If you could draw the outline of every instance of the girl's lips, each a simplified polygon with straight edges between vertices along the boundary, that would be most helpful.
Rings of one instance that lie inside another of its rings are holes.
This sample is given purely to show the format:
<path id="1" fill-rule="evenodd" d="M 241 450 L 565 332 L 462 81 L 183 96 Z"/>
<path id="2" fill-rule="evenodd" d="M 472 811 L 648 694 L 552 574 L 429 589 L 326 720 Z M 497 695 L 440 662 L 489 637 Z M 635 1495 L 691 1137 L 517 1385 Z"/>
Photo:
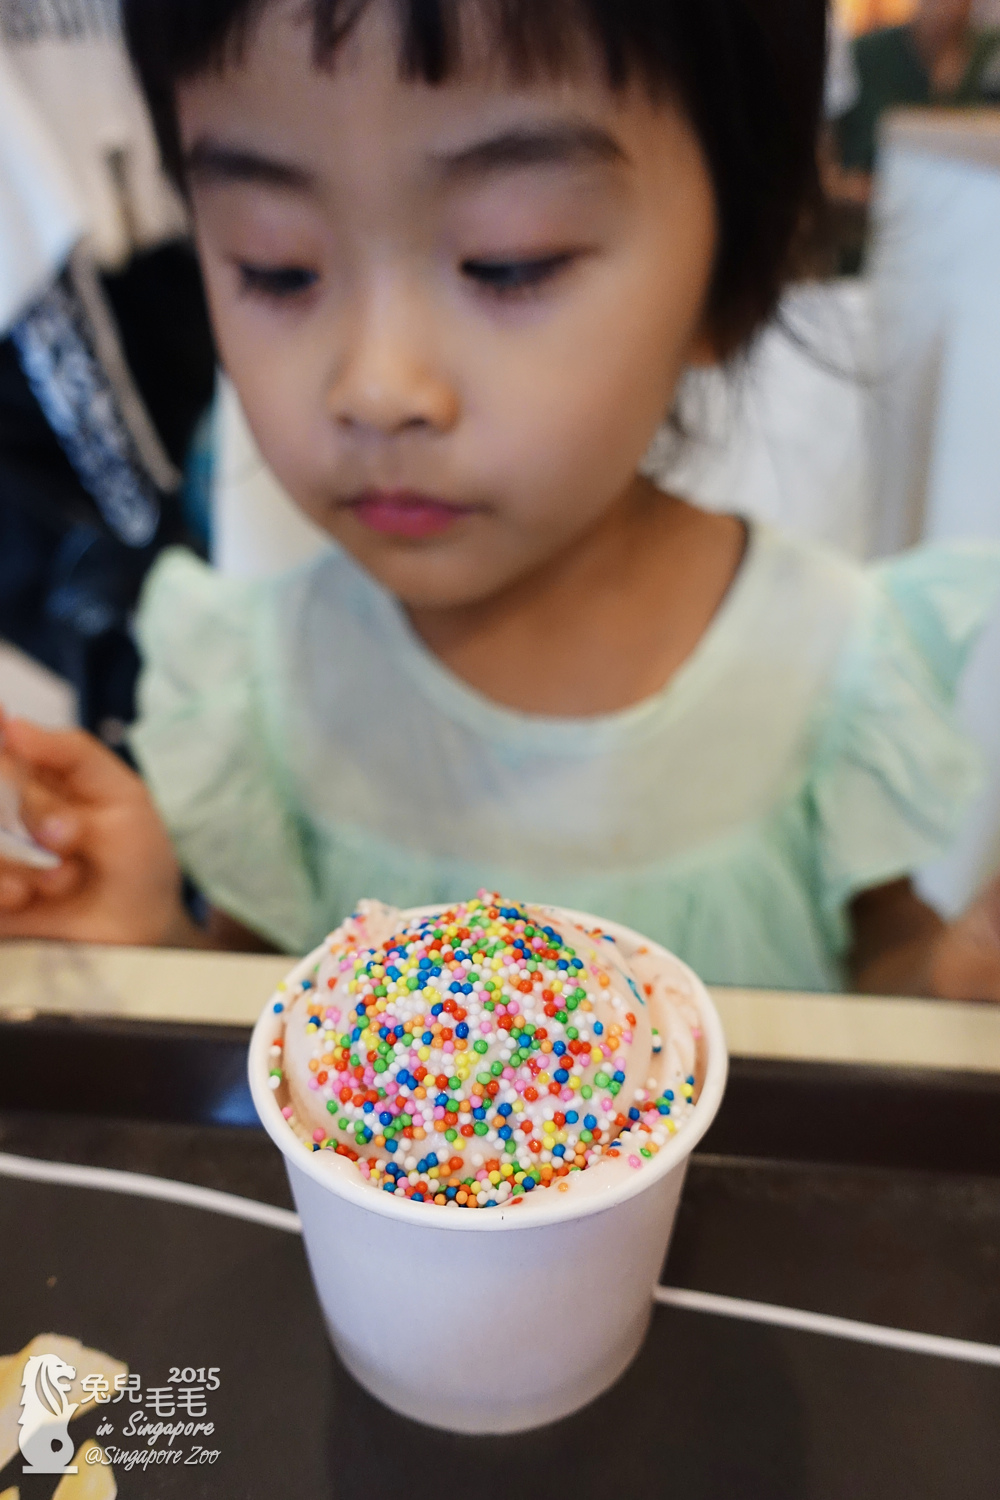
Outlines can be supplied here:
<path id="1" fill-rule="evenodd" d="M 350 504 L 350 509 L 358 521 L 370 530 L 384 535 L 418 539 L 441 535 L 473 512 L 475 507 L 449 504 L 415 492 L 399 490 L 393 491 L 373 491 L 366 492 Z"/>

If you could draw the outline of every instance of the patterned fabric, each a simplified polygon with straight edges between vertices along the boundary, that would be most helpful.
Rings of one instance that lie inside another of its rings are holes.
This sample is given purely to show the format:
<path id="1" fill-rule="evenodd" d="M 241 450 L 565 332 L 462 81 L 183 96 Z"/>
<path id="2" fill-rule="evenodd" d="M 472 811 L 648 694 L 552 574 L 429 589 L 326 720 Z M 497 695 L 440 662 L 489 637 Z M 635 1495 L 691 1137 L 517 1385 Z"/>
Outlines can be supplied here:
<path id="1" fill-rule="evenodd" d="M 46 37 L 69 39 L 91 36 L 114 35 L 119 29 L 119 0 L 0 0 L 0 33 L 6 40 L 16 43 L 33 42 Z"/>
<path id="2" fill-rule="evenodd" d="M 35 303 L 10 334 L 31 389 L 87 492 L 92 496 L 111 531 L 129 547 L 143 547 L 152 540 L 160 520 L 160 500 L 156 484 L 148 472 L 109 375 L 96 353 L 94 330 L 69 269 Z"/>

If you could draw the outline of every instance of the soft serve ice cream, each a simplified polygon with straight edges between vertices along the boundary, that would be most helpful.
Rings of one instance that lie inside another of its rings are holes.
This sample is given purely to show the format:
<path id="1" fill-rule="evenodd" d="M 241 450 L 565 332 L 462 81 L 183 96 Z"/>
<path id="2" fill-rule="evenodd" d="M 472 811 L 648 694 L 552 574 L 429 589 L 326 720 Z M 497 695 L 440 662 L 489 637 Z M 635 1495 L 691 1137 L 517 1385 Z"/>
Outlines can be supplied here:
<path id="1" fill-rule="evenodd" d="M 488 1209 L 522 1200 L 540 1188 L 592 1189 L 651 1160 L 690 1114 L 700 1086 L 700 1031 L 695 1000 L 647 947 L 626 948 L 601 930 L 588 931 L 554 908 L 515 905 L 485 891 L 478 898 L 432 913 L 400 911 L 368 900 L 328 939 L 315 968 L 274 1002 L 286 1024 L 271 1048 L 271 1082 L 290 1128 L 313 1148 L 349 1159 L 374 1188 L 420 1203 Z"/>

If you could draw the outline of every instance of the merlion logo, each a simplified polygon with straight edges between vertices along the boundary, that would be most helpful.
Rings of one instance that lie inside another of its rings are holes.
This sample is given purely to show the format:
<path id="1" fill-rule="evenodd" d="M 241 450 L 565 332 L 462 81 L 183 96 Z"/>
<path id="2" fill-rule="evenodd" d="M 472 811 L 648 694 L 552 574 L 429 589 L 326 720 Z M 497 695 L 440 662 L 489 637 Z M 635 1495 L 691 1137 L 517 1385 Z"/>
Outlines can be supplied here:
<path id="1" fill-rule="evenodd" d="M 76 1370 L 53 1352 L 29 1357 L 23 1370 L 19 1444 L 25 1463 L 21 1472 L 60 1475 L 77 1473 L 77 1467 L 68 1465 L 74 1450 L 67 1427 L 79 1403 L 70 1403 L 68 1398 Z"/>

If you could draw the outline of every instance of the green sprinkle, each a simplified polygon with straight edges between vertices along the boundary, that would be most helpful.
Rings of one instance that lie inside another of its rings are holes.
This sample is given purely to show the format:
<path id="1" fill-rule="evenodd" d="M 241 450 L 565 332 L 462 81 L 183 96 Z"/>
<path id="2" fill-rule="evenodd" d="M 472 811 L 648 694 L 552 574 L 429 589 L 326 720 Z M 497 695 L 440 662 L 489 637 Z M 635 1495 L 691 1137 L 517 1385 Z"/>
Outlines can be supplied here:
<path id="1" fill-rule="evenodd" d="M 488 1134 L 489 1128 L 486 1122 L 482 1121 L 475 1122 L 474 1133 L 478 1136 L 484 1136 Z"/>
<path id="2" fill-rule="evenodd" d="M 335 1101 L 332 1100 L 327 1102 L 327 1109 L 329 1113 L 334 1114 L 336 1113 L 338 1107 Z"/>
<path id="3" fill-rule="evenodd" d="M 451 1144 L 457 1139 L 458 1133 L 454 1128 L 449 1128 L 445 1133 L 445 1137 Z"/>
<path id="4" fill-rule="evenodd" d="M 476 1077 L 477 1082 L 484 1086 L 488 1084 L 492 1081 L 492 1073 L 487 1071 L 482 1071 L 477 1074 Z"/>
<path id="5" fill-rule="evenodd" d="M 498 1077 L 502 1074 L 504 1065 L 500 1061 L 496 1061 L 491 1064 L 491 1070 L 490 1070 L 492 1077 Z"/>
<path id="6" fill-rule="evenodd" d="M 597 1073 L 595 1076 L 595 1082 L 598 1087 L 601 1088 L 607 1087 L 611 1080 L 609 1075 L 603 1071 Z"/>
<path id="7" fill-rule="evenodd" d="M 583 1084 L 580 1091 L 583 1098 L 588 1099 L 592 1098 L 593 1094 L 593 1090 L 589 1084 Z"/>

